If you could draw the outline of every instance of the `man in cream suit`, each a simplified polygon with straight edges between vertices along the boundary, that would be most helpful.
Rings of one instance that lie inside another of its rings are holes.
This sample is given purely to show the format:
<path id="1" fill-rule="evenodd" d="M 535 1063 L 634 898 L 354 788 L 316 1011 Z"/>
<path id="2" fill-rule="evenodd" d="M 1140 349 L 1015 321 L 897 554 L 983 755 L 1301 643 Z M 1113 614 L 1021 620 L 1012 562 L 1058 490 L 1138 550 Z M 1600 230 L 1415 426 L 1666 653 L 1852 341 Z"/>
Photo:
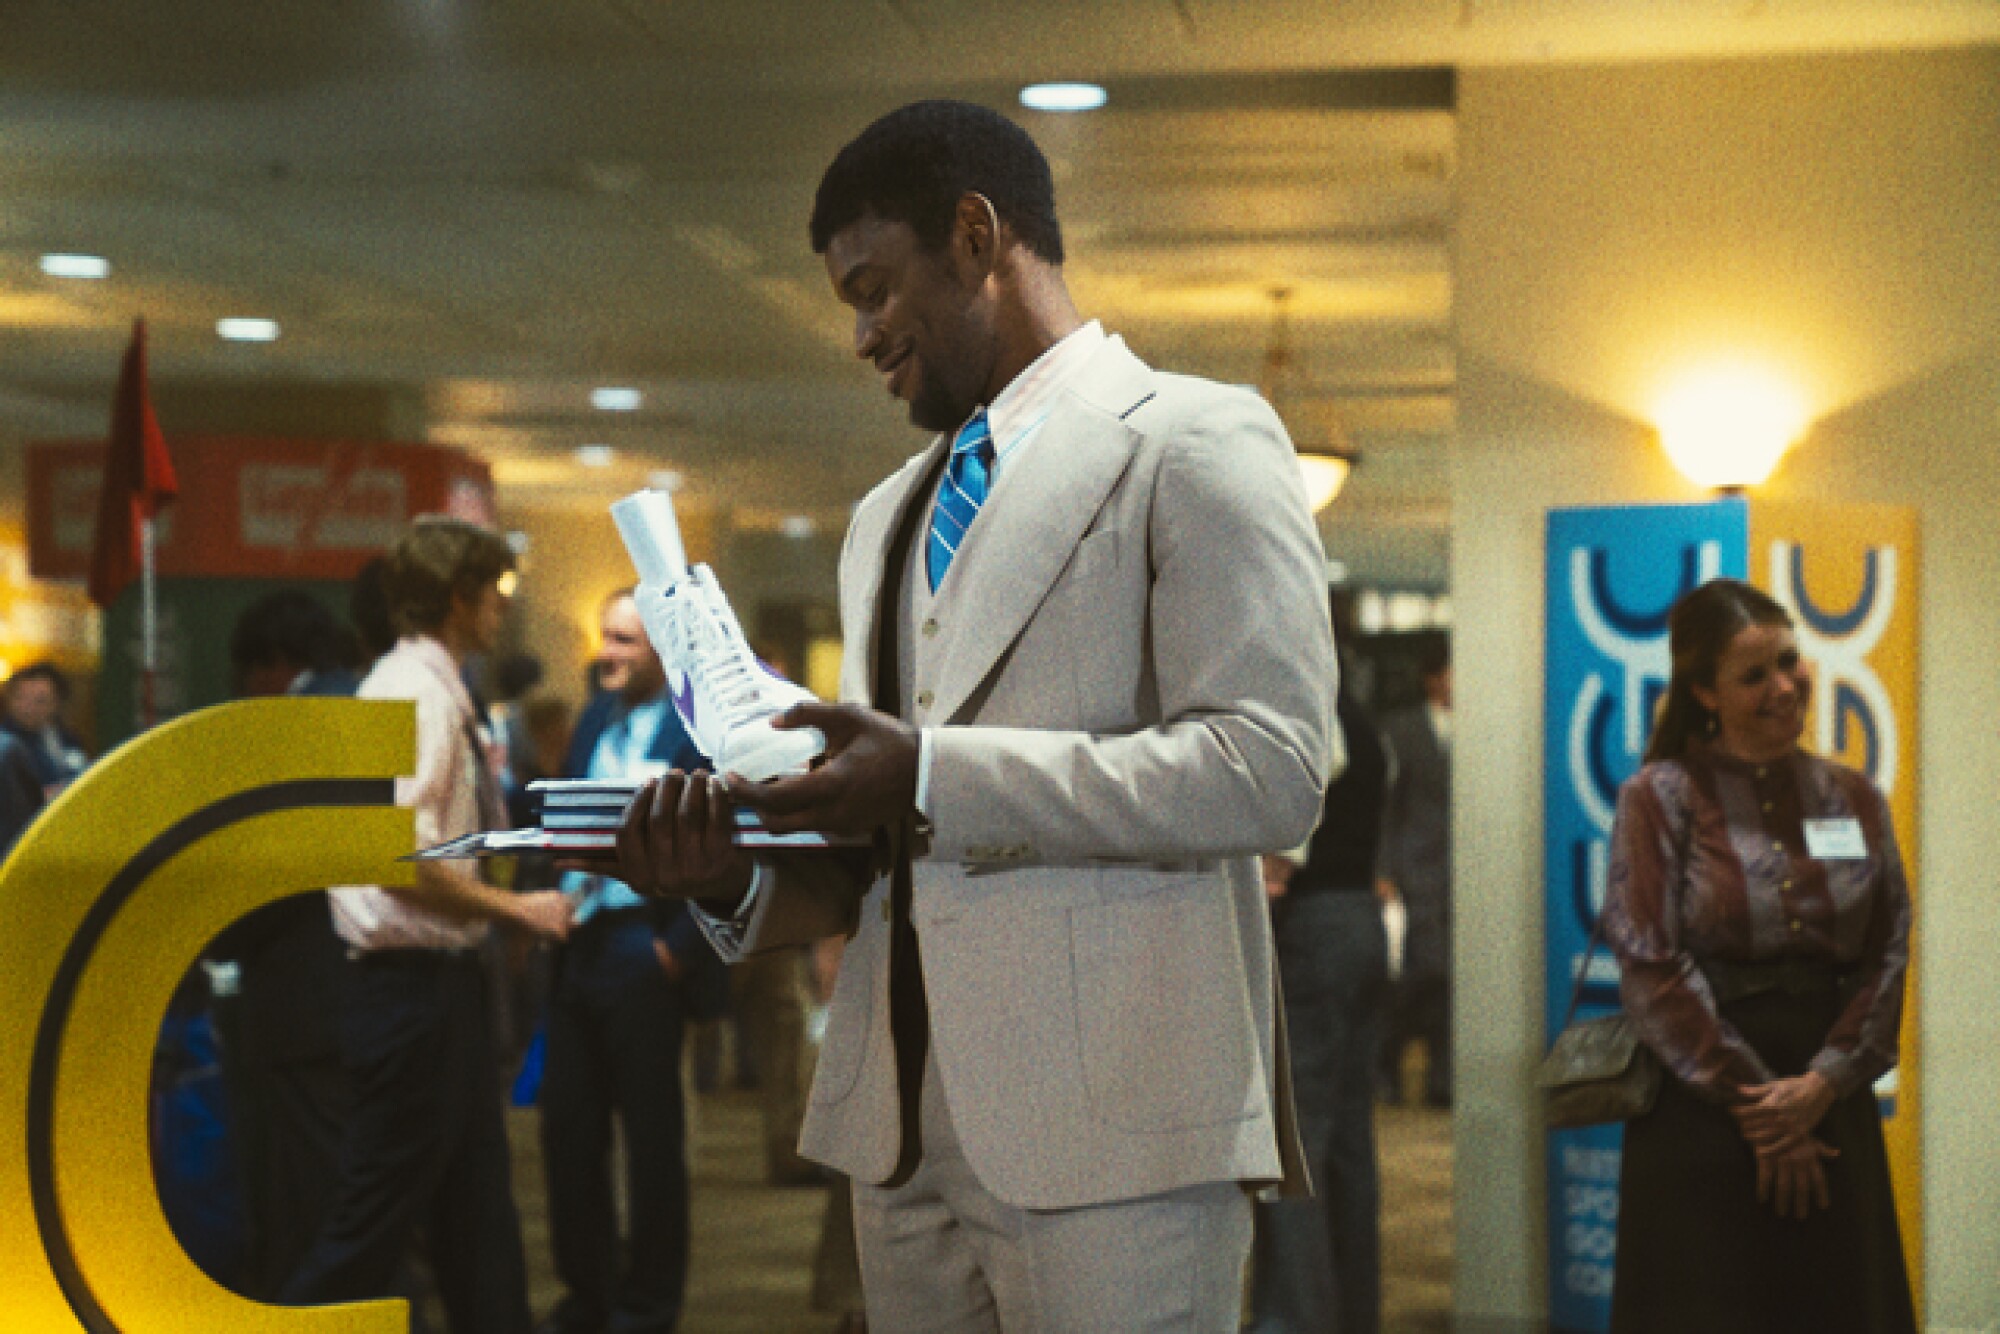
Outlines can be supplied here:
<path id="1" fill-rule="evenodd" d="M 635 802 L 620 840 L 624 879 L 699 900 L 725 952 L 849 934 L 800 1149 L 855 1178 L 856 1223 L 871 1326 L 883 1331 L 1234 1331 L 1255 1188 L 1303 1189 L 1258 854 L 1302 844 L 1340 759 L 1322 553 L 1285 431 L 1254 393 L 1152 370 L 1070 303 L 1048 165 L 1022 130 L 985 108 L 933 101 L 884 116 L 841 152 L 821 182 L 811 229 L 839 297 L 854 310 L 856 348 L 936 439 L 858 507 L 841 561 L 845 703 L 796 708 L 788 721 L 824 730 L 828 757 L 811 774 L 760 785 L 671 773 Z M 731 802 L 755 806 L 773 827 L 874 833 L 872 866 L 814 853 L 749 860 L 728 845 Z"/>

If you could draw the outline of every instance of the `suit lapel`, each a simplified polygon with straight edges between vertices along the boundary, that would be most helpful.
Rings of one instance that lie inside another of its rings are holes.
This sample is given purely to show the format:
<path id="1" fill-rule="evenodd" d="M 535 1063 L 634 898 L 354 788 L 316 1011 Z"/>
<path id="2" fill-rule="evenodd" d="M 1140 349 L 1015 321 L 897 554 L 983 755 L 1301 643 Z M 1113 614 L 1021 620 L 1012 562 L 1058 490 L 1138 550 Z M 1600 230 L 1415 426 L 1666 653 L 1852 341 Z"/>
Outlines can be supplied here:
<path id="1" fill-rule="evenodd" d="M 851 651 L 853 634 L 860 631 L 865 649 L 865 673 L 859 678 L 875 707 L 895 713 L 897 701 L 871 699 L 879 676 L 880 616 L 895 613 L 886 603 L 884 583 L 892 545 L 908 527 L 903 521 L 911 506 L 926 502 L 933 488 L 931 483 L 948 447 L 949 437 L 941 435 L 874 494 L 855 516 L 854 550 L 868 554 L 854 565 L 863 581 L 848 592 L 848 603 L 854 610 L 848 633 Z"/>
<path id="2" fill-rule="evenodd" d="M 1153 394 L 1150 372 L 1115 339 L 1079 373 L 1039 431 L 1007 463 L 938 591 L 937 617 L 954 628 L 937 681 L 935 717 L 946 720 L 971 696 L 1034 615 L 1132 458 L 1139 435 L 1121 418 Z"/>

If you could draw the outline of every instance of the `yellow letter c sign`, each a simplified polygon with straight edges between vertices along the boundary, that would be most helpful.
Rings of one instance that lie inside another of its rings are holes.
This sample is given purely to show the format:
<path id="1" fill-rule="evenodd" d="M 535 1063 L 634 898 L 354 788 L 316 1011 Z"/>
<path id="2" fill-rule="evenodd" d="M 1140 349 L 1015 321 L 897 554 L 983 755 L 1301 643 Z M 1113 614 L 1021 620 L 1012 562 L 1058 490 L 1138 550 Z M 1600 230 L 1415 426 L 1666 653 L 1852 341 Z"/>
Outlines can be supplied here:
<path id="1" fill-rule="evenodd" d="M 226 705 L 181 718 L 114 751 L 67 790 L 31 827 L 0 870 L 0 1331 L 6 1334 L 210 1334 L 400 1334 L 408 1325 L 403 1302 L 381 1302 L 317 1308 L 279 1308 L 250 1301 L 215 1284 L 186 1256 L 165 1219 L 154 1183 L 148 1145 L 148 1082 L 159 1025 L 176 984 L 208 942 L 226 926 L 263 903 L 334 883 L 410 884 L 411 813 L 393 806 L 393 777 L 414 769 L 414 712 L 408 703 L 284 698 Z"/>

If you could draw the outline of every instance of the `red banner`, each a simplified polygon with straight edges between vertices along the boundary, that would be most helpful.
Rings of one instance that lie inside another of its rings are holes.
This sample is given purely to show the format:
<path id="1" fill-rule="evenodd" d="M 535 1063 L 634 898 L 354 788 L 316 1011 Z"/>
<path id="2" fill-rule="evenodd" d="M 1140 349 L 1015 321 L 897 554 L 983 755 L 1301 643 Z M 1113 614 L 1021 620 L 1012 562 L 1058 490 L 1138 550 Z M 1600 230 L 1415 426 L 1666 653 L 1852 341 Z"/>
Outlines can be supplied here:
<path id="1" fill-rule="evenodd" d="M 420 444 L 233 437 L 175 436 L 169 441 L 179 476 L 180 496 L 159 518 L 158 573 L 163 577 L 351 578 L 367 560 L 383 551 L 418 514 L 441 513 L 488 525 L 496 521 L 489 467 L 456 448 Z M 33 443 L 28 450 L 30 572 L 39 579 L 82 579 L 87 575 L 106 448 L 102 440 Z"/>

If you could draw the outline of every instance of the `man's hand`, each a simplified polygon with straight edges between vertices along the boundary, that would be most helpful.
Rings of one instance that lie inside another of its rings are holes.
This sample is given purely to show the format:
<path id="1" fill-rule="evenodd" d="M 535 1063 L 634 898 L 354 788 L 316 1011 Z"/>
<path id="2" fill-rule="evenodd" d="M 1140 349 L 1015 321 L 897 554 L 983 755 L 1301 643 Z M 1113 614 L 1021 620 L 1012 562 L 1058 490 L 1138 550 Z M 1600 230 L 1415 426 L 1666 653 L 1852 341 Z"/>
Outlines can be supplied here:
<path id="1" fill-rule="evenodd" d="M 734 809 L 723 783 L 710 773 L 673 771 L 644 785 L 632 799 L 616 839 L 616 877 L 642 894 L 665 897 L 739 900 L 748 889 L 752 874 L 752 860 L 733 843 Z"/>
<path id="2" fill-rule="evenodd" d="M 559 890 L 552 889 L 515 895 L 510 899 L 515 923 L 539 937 L 554 941 L 564 940 L 571 925 L 572 906 L 567 896 Z"/>
<path id="3" fill-rule="evenodd" d="M 1807 1138 L 1832 1107 L 1837 1097 L 1830 1083 L 1819 1074 L 1810 1071 L 1803 1075 L 1745 1087 L 1743 1092 L 1752 1101 L 1730 1108 L 1746 1141 L 1758 1150 L 1787 1147 Z"/>
<path id="4" fill-rule="evenodd" d="M 1385 876 L 1376 878 L 1374 889 L 1375 896 L 1379 903 L 1385 905 L 1401 902 L 1402 896 L 1400 890 L 1393 880 Z"/>
<path id="5" fill-rule="evenodd" d="M 776 834 L 809 831 L 833 834 L 868 835 L 878 828 L 899 821 L 914 810 L 920 742 L 917 729 L 893 717 L 859 705 L 811 703 L 796 706 L 774 720 L 774 727 L 817 727 L 827 737 L 827 748 L 822 762 L 806 775 L 753 783 L 731 776 L 728 790 L 731 797 L 759 812 L 767 828 Z"/>
<path id="6" fill-rule="evenodd" d="M 662 971 L 671 982 L 679 983 L 682 976 L 682 966 L 667 944 L 665 940 L 656 937 L 653 942 L 654 950 Z"/>
<path id="7" fill-rule="evenodd" d="M 1804 1221 L 1814 1206 L 1827 1210 L 1832 1200 L 1823 1162 L 1838 1156 L 1838 1151 L 1813 1137 L 1809 1136 L 1781 1147 L 1757 1150 L 1757 1198 L 1760 1203 L 1768 1203 L 1780 1217 Z"/>

